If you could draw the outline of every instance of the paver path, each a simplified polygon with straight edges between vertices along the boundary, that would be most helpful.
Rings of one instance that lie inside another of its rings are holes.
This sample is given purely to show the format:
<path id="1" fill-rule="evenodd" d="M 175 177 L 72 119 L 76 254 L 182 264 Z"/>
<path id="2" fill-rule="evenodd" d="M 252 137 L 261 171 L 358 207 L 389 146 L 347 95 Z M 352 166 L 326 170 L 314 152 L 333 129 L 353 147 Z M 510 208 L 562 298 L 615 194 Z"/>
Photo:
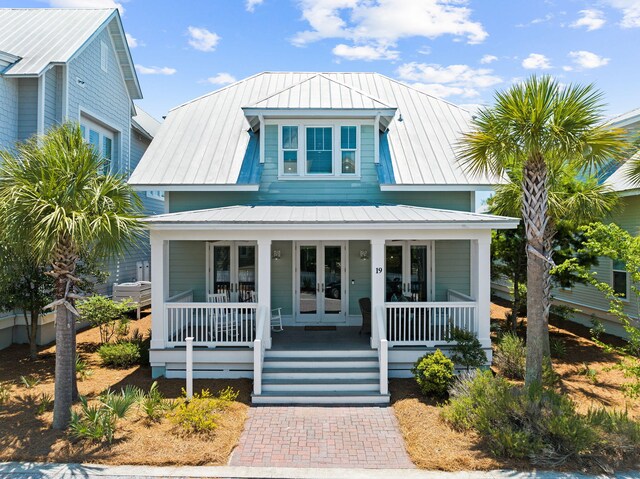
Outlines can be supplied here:
<path id="1" fill-rule="evenodd" d="M 230 466 L 299 467 L 349 467 L 372 468 L 414 468 L 405 448 L 393 410 L 389 407 L 252 407 L 238 446 L 231 455 Z"/>

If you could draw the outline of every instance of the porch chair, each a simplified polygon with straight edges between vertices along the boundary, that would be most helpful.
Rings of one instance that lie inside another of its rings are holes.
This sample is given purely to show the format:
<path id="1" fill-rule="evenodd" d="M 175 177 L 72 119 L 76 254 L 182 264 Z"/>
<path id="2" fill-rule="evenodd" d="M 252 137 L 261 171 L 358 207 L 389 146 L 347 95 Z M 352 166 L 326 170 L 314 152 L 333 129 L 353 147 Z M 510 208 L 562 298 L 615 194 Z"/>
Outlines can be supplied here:
<path id="1" fill-rule="evenodd" d="M 276 308 L 271 310 L 271 320 L 270 324 L 271 326 L 271 330 L 275 332 L 282 332 L 283 330 L 281 310 L 283 308 Z"/>
<path id="2" fill-rule="evenodd" d="M 362 325 L 359 334 L 365 333 L 366 334 L 371 334 L 371 299 L 367 297 L 365 298 L 360 298 L 358 301 L 362 317 Z"/>
<path id="3" fill-rule="evenodd" d="M 228 322 L 229 317 L 227 309 L 223 307 L 223 309 L 211 311 L 209 314 L 213 314 L 214 325 L 216 336 L 228 341 L 233 339 L 237 333 L 235 324 Z M 229 303 L 229 299 L 226 293 L 214 293 L 212 294 L 207 294 L 207 302 L 217 304 Z"/>
<path id="4" fill-rule="evenodd" d="M 214 303 L 222 303 L 229 302 L 228 297 L 226 293 L 216 293 L 212 294 L 207 294 L 207 302 Z"/>

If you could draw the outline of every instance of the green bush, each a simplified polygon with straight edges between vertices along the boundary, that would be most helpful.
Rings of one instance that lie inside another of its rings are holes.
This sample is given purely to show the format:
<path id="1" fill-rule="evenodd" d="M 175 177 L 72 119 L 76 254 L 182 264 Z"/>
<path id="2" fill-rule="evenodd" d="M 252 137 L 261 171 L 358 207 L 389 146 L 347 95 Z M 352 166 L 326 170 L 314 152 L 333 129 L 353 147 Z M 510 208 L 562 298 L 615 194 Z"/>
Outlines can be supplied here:
<path id="1" fill-rule="evenodd" d="M 147 393 L 143 394 L 140 400 L 140 407 L 142 411 L 146 416 L 146 417 L 152 421 L 158 421 L 163 415 L 165 411 L 170 410 L 172 405 L 170 401 L 164 398 L 158 387 L 158 383 L 154 381 Z"/>
<path id="2" fill-rule="evenodd" d="M 528 458 L 535 464 L 547 467 L 554 467 L 572 459 L 578 460 L 598 456 L 611 458 L 620 456 L 618 445 L 626 443 L 625 454 L 637 454 L 640 440 L 640 426 L 622 413 L 610 413 L 603 410 L 594 411 L 585 416 L 578 414 L 574 403 L 565 396 L 553 391 L 534 386 L 527 388 L 512 385 L 506 379 L 494 376 L 489 371 L 471 375 L 462 375 L 450 389 L 450 403 L 442 410 L 444 420 L 459 431 L 474 430 L 481 434 L 493 454 L 499 457 Z"/>
<path id="3" fill-rule="evenodd" d="M 481 343 L 473 332 L 458 328 L 454 328 L 449 337 L 448 342 L 456 342 L 451 348 L 452 353 L 451 358 L 454 363 L 467 369 L 467 371 L 485 366 L 487 363 L 487 358 L 486 354 L 482 348 Z"/>
<path id="4" fill-rule="evenodd" d="M 80 396 L 81 403 L 80 410 L 72 410 L 69 426 L 69 431 L 72 436 L 79 439 L 88 440 L 95 442 L 100 442 L 104 441 L 111 442 L 115 433 L 117 417 L 111 408 L 103 403 L 96 405 L 89 406 L 85 397 Z"/>
<path id="5" fill-rule="evenodd" d="M 80 355 L 76 354 L 76 358 L 75 365 L 76 375 L 78 380 L 83 381 L 92 375 L 93 373 L 89 368 L 87 362 L 82 359 Z"/>
<path id="6" fill-rule="evenodd" d="M 454 363 L 448 358 L 438 349 L 434 352 L 425 355 L 418 360 L 413 367 L 412 372 L 423 394 L 440 398 L 446 397 L 447 392 L 455 377 L 454 372 Z"/>
<path id="7" fill-rule="evenodd" d="M 36 386 L 40 383 L 40 379 L 36 376 L 34 375 L 30 375 L 28 376 L 20 376 L 20 381 L 25 388 L 30 389 L 34 388 Z"/>
<path id="8" fill-rule="evenodd" d="M 78 301 L 77 306 L 81 319 L 88 321 L 91 326 L 99 328 L 101 343 L 108 343 L 113 337 L 122 338 L 128 335 L 128 322 L 127 313 L 134 309 L 134 303 L 130 300 L 118 302 L 104 296 L 94 295 Z"/>
<path id="9" fill-rule="evenodd" d="M 567 351 L 566 344 L 564 340 L 560 338 L 550 338 L 550 352 L 552 357 L 558 358 L 562 358 L 566 356 Z"/>
<path id="10" fill-rule="evenodd" d="M 176 401 L 175 406 L 169 415 L 169 419 L 175 424 L 179 426 L 187 433 L 209 433 L 215 430 L 218 426 L 219 414 L 229 407 L 232 402 L 237 398 L 239 393 L 230 388 L 219 392 L 217 396 L 212 395 L 208 389 L 202 390 L 200 394 L 194 394 L 192 399 L 181 398 Z"/>
<path id="11" fill-rule="evenodd" d="M 123 390 L 122 388 L 119 394 L 108 390 L 100 396 L 100 401 L 105 405 L 111 409 L 117 418 L 124 418 L 128 413 L 133 405 L 137 403 L 143 395 L 142 389 L 131 385 L 127 385 Z"/>
<path id="12" fill-rule="evenodd" d="M 514 333 L 509 332 L 504 334 L 499 343 L 492 363 L 497 367 L 504 376 L 513 379 L 523 379 L 525 373 L 526 349 L 523 340 Z"/>
<path id="13" fill-rule="evenodd" d="M 53 395 L 46 393 L 41 393 L 36 409 L 36 415 L 41 415 L 48 411 L 52 408 L 53 404 Z"/>
<path id="14" fill-rule="evenodd" d="M 124 342 L 112 343 L 105 343 L 98 349 L 98 353 L 104 365 L 108 367 L 119 368 L 127 368 L 140 363 L 141 359 L 141 355 L 140 346 L 135 343 L 122 341 Z"/>

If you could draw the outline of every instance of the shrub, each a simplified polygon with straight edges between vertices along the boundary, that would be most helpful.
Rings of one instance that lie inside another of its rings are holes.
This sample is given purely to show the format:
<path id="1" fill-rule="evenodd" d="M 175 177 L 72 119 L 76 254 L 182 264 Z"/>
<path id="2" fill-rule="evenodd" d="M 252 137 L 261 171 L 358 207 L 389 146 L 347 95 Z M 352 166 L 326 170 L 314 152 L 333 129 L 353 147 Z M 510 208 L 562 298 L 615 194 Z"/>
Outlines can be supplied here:
<path id="1" fill-rule="evenodd" d="M 506 377 L 514 379 L 523 379 L 525 371 L 526 351 L 523 340 L 513 333 L 505 333 L 498 345 L 496 353 L 493 360 L 494 365 L 499 368 L 502 374 Z"/>
<path id="2" fill-rule="evenodd" d="M 100 398 L 100 400 L 103 404 L 111 409 L 117 418 L 124 418 L 128 413 L 132 406 L 139 401 L 143 394 L 141 389 L 131 385 L 127 385 L 124 389 L 121 389 L 120 393 L 115 393 L 108 389 Z"/>
<path id="3" fill-rule="evenodd" d="M 219 392 L 217 396 L 212 395 L 208 389 L 202 390 L 200 394 L 194 394 L 191 400 L 184 398 L 178 399 L 173 410 L 169 415 L 169 419 L 175 424 L 179 426 L 187 433 L 209 433 L 215 430 L 218 426 L 219 414 L 226 409 L 237 397 L 238 393 L 231 389 L 231 387 Z"/>
<path id="4" fill-rule="evenodd" d="M 139 363 L 141 358 L 140 348 L 138 344 L 130 342 L 120 342 L 118 343 L 105 343 L 98 349 L 98 353 L 104 365 L 108 367 L 121 368 L 127 368 Z"/>
<path id="5" fill-rule="evenodd" d="M 147 393 L 143 393 L 140 400 L 140 407 L 142 411 L 146 416 L 146 417 L 152 421 L 158 421 L 167 410 L 171 409 L 171 404 L 162 394 L 159 390 L 157 382 L 154 381 Z"/>
<path id="6" fill-rule="evenodd" d="M 412 372 L 423 394 L 441 398 L 446 396 L 448 388 L 452 383 L 454 379 L 454 363 L 448 358 L 438 349 L 434 352 L 425 355 L 418 360 L 413 367 Z"/>
<path id="7" fill-rule="evenodd" d="M 604 325 L 601 320 L 600 320 L 594 316 L 591 318 L 591 322 L 592 326 L 589 331 L 592 338 L 596 340 L 599 340 L 600 336 L 606 332 Z"/>
<path id="8" fill-rule="evenodd" d="M 77 306 L 81 319 L 88 321 L 91 326 L 99 328 L 101 343 L 108 343 L 114 336 L 122 338 L 128 334 L 128 325 L 129 321 L 125 314 L 134 309 L 134 303 L 130 300 L 118 302 L 104 296 L 94 295 L 78 301 Z"/>
<path id="9" fill-rule="evenodd" d="M 594 369 L 589 367 L 588 363 L 583 363 L 583 367 L 582 368 L 579 372 L 579 374 L 586 376 L 592 383 L 596 383 L 597 381 L 597 371 Z"/>
<path id="10" fill-rule="evenodd" d="M 76 375 L 79 381 L 83 381 L 92 375 L 93 373 L 88 367 L 87 361 L 84 361 L 77 353 L 75 364 Z"/>
<path id="11" fill-rule="evenodd" d="M 73 409 L 71 416 L 69 427 L 70 434 L 79 439 L 90 440 L 94 442 L 101 442 L 105 440 L 110 443 L 113 439 L 116 427 L 116 422 L 117 418 L 112 409 L 103 403 L 97 405 L 89 406 L 85 397 L 80 397 L 81 406 L 79 411 Z"/>
<path id="12" fill-rule="evenodd" d="M 36 410 L 36 415 L 41 415 L 48 411 L 52 408 L 53 404 L 53 399 L 52 394 L 42 393 L 38 402 Z"/>
<path id="13" fill-rule="evenodd" d="M 558 358 L 562 358 L 566 356 L 567 349 L 566 348 L 566 344 L 564 340 L 559 338 L 550 338 L 550 352 L 552 357 Z"/>
<path id="14" fill-rule="evenodd" d="M 31 375 L 27 376 L 20 376 L 20 381 L 27 389 L 31 389 L 38 385 L 40 383 L 40 379 L 36 376 L 34 375 Z"/>
<path id="15" fill-rule="evenodd" d="M 10 384 L 2 382 L 0 382 L 0 406 L 5 404 L 9 399 L 11 394 L 11 390 L 12 388 Z"/>
<path id="16" fill-rule="evenodd" d="M 481 343 L 473 332 L 458 328 L 454 328 L 450 335 L 448 341 L 452 341 L 457 342 L 451 348 L 452 353 L 451 358 L 454 363 L 463 367 L 468 371 L 472 368 L 475 369 L 487 365 L 487 358 L 486 354 L 482 348 Z"/>
<path id="17" fill-rule="evenodd" d="M 137 328 L 133 330 L 131 338 L 127 341 L 138 345 L 140 352 L 140 364 L 145 366 L 149 366 L 149 352 L 151 336 L 151 331 L 149 330 L 147 335 L 141 334 Z"/>

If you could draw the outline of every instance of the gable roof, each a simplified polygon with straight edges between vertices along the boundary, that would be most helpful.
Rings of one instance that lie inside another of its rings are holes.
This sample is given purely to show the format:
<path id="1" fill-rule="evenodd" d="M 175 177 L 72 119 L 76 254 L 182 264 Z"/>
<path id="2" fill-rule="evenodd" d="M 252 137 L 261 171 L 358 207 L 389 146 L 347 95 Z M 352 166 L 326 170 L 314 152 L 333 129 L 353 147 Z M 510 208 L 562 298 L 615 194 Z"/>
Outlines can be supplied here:
<path id="1" fill-rule="evenodd" d="M 241 107 L 266 101 L 283 101 L 285 91 L 303 90 L 302 82 L 316 78 L 319 84 L 334 85 L 342 92 L 358 92 L 358 99 L 369 97 L 372 105 L 374 101 L 398 108 L 385 137 L 392 174 L 384 175 L 392 187 L 443 187 L 460 190 L 477 189 L 499 183 L 499 179 L 483 176 L 474 176 L 463 170 L 457 162 L 454 148 L 462 133 L 468 129 L 471 115 L 468 111 L 385 76 L 375 73 L 323 73 L 320 77 L 317 72 L 264 72 L 245 79 L 186 103 L 171 110 L 155 138 L 129 181 L 132 185 L 191 189 L 200 186 L 235 185 L 240 175 L 243 162 L 251 136 L 248 132 L 250 125 Z"/>
<path id="2" fill-rule="evenodd" d="M 632 182 L 628 176 L 634 161 L 640 161 L 640 151 L 639 151 L 624 163 L 605 181 L 605 185 L 609 186 L 615 191 L 623 193 L 624 192 L 630 193 L 634 190 L 640 193 L 640 184 Z"/>
<path id="3" fill-rule="evenodd" d="M 131 121 L 132 127 L 152 140 L 155 136 L 161 124 L 162 123 L 142 109 L 139 105 L 135 105 L 136 114 L 132 117 Z"/>
<path id="4" fill-rule="evenodd" d="M 119 62 L 131 99 L 143 98 L 117 9 L 95 9 L 5 8 L 0 10 L 0 50 L 19 58 L 2 73 L 7 76 L 26 77 L 41 76 L 50 64 L 67 63 L 74 55 L 96 35 L 101 32 L 103 27 L 107 27 L 113 40 Z"/>

